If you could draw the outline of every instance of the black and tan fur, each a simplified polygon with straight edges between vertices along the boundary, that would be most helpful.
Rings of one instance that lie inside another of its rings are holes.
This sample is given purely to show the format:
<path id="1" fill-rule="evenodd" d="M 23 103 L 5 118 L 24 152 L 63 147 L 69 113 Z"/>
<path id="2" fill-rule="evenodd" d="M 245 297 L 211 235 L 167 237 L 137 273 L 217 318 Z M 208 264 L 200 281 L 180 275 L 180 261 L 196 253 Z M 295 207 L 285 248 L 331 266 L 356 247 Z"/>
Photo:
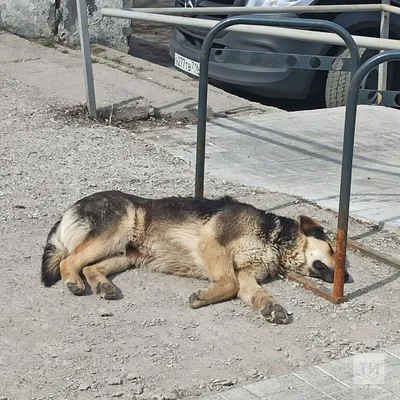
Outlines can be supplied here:
<path id="1" fill-rule="evenodd" d="M 192 294 L 189 299 L 189 307 L 196 308 L 238 296 L 243 301 L 271 322 L 284 323 L 288 321 L 287 312 L 259 285 L 263 280 L 293 271 L 302 275 L 315 277 L 328 282 L 333 282 L 334 250 L 322 227 L 310 217 L 301 216 L 296 220 L 269 213 L 227 197 L 212 200 L 187 197 L 176 197 L 157 199 L 146 199 L 116 191 L 96 193 L 82 199 L 69 208 L 49 233 L 42 260 L 42 281 L 48 288 L 61 279 L 73 294 L 83 294 L 85 286 L 80 275 L 81 271 L 94 292 L 107 299 L 116 299 L 116 290 L 107 276 L 133 267 L 142 268 L 152 271 L 211 280 L 211 285 Z"/>

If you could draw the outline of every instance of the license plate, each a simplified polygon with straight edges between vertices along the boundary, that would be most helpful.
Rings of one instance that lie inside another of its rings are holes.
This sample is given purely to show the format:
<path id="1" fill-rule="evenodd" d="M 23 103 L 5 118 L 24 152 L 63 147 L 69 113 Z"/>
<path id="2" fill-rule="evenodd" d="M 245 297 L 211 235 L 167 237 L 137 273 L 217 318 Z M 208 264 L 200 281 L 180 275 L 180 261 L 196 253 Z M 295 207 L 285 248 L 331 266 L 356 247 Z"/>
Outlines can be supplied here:
<path id="1" fill-rule="evenodd" d="M 186 72 L 191 75 L 198 77 L 199 77 L 200 65 L 201 64 L 197 62 L 189 59 L 179 54 L 175 53 L 175 67 L 179 68 L 181 70 Z"/>

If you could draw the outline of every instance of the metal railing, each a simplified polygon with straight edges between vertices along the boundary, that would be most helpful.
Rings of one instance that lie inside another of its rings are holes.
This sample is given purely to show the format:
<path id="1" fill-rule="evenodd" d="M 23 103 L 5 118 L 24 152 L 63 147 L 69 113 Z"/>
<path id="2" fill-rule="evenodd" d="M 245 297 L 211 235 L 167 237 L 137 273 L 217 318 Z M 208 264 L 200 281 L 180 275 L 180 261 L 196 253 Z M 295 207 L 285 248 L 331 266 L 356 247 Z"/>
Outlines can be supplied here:
<path id="1" fill-rule="evenodd" d="M 258 7 L 213 7 L 159 8 L 126 8 L 125 10 L 138 12 L 168 15 L 186 15 L 188 16 L 229 14 L 231 16 L 236 15 L 259 14 L 279 14 L 290 13 L 292 14 L 305 13 L 309 14 L 314 13 L 318 14 L 323 13 L 361 12 L 382 11 L 390 13 L 400 14 L 399 8 L 394 6 L 389 6 L 390 0 L 383 0 L 382 4 L 350 5 L 333 5 L 299 6 L 270 7 L 266 8 Z M 102 10 L 108 10 L 107 7 Z"/>
<path id="2" fill-rule="evenodd" d="M 206 130 L 207 98 L 207 93 L 209 62 L 211 46 L 218 33 L 232 26 L 240 24 L 258 26 L 266 26 L 300 28 L 319 29 L 333 32 L 344 40 L 349 49 L 351 56 L 351 74 L 353 76 L 359 67 L 359 55 L 357 46 L 352 36 L 341 26 L 332 22 L 322 20 L 318 20 L 278 18 L 271 19 L 258 16 L 235 16 L 226 19 L 220 22 L 210 30 L 205 38 L 201 48 L 200 59 L 199 91 L 198 102 L 197 141 L 195 196 L 202 197 L 204 190 L 204 176 Z"/>
<path id="3" fill-rule="evenodd" d="M 400 61 L 400 51 L 394 51 L 381 53 L 367 60 L 358 70 L 352 79 L 348 93 L 345 118 L 343 147 L 341 169 L 341 178 L 339 208 L 338 223 L 336 243 L 336 257 L 334 281 L 333 295 L 334 299 L 339 300 L 343 298 L 344 290 L 344 278 L 348 232 L 349 207 L 350 203 L 351 185 L 356 119 L 357 107 L 360 91 L 368 93 L 372 91 L 359 88 L 365 77 L 377 66 L 390 61 Z M 393 97 L 394 93 L 377 90 L 378 100 L 375 105 L 383 105 L 387 102 L 382 101 L 386 96 Z M 400 91 L 395 94 L 400 97 Z M 399 102 L 394 105 L 400 107 Z"/>
<path id="4" fill-rule="evenodd" d="M 191 18 L 179 16 L 140 12 L 124 9 L 102 8 L 100 12 L 102 16 L 145 21 L 162 23 L 168 25 L 196 28 L 211 29 L 220 22 L 212 20 L 197 18 Z M 340 45 L 344 46 L 344 42 L 334 34 L 330 33 L 307 31 L 277 27 L 257 26 L 232 26 L 226 30 L 243 33 L 257 34 L 303 41 L 327 44 Z M 400 49 L 400 41 L 386 38 L 374 38 L 366 36 L 359 36 L 353 35 L 353 37 L 359 47 L 381 50 L 393 50 Z M 271 14 L 267 11 L 263 12 L 261 8 L 256 14 Z M 225 13 L 229 14 L 230 7 L 226 7 Z M 291 7 L 286 7 L 286 13 L 289 13 Z M 398 11 L 398 7 L 393 7 Z"/>

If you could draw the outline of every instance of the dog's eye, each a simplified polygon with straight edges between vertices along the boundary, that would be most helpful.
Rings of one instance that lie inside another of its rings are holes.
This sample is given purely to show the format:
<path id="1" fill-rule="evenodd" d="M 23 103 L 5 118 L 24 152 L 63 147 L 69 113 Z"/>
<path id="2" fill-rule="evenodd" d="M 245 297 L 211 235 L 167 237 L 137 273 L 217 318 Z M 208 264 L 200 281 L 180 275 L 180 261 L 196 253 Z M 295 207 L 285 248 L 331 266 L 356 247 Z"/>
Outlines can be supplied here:
<path id="1" fill-rule="evenodd" d="M 316 270 L 319 270 L 326 269 L 326 268 L 325 264 L 320 261 L 316 260 L 318 261 L 314 261 L 313 266 Z"/>

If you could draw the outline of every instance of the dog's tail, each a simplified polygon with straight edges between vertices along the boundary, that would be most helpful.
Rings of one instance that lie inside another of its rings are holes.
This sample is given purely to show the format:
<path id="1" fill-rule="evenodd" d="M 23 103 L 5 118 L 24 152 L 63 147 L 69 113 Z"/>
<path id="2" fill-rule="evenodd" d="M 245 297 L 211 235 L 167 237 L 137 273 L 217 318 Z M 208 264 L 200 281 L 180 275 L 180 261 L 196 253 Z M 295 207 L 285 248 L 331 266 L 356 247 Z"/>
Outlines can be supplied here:
<path id="1" fill-rule="evenodd" d="M 45 287 L 50 287 L 61 279 L 60 268 L 60 263 L 65 256 L 65 250 L 61 243 L 59 238 L 60 230 L 60 225 L 61 221 L 58 221 L 52 228 L 49 233 L 47 239 L 42 258 L 41 280 Z"/>

